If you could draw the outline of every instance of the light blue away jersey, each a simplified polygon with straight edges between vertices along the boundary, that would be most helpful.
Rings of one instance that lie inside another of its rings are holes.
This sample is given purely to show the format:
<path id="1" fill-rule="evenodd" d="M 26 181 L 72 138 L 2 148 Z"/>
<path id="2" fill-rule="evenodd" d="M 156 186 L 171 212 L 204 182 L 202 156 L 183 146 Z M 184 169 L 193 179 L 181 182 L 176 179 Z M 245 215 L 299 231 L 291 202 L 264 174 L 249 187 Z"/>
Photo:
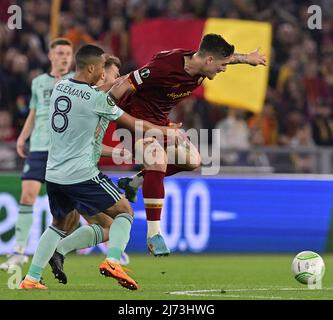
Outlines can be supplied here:
<path id="1" fill-rule="evenodd" d="M 72 79 L 60 81 L 55 87 L 51 96 L 51 102 L 49 118 L 50 128 L 50 145 L 47 164 L 46 175 L 46 180 L 52 182 L 60 184 L 72 184 L 82 182 L 90 179 L 96 176 L 99 172 L 97 166 L 100 156 L 103 137 L 110 121 L 118 119 L 124 113 L 105 92 L 96 90 L 86 83 Z M 100 130 L 96 137 L 96 127 L 99 126 Z"/>
<path id="2" fill-rule="evenodd" d="M 56 79 L 51 74 L 45 73 L 40 75 L 33 79 L 31 89 L 31 98 L 29 106 L 30 109 L 36 109 L 34 127 L 30 139 L 30 151 L 48 151 L 49 145 L 49 123 L 48 119 L 49 113 L 50 99 L 52 91 L 56 83 Z M 67 79 L 73 77 L 74 73 L 71 72 L 64 75 L 62 79 Z"/>

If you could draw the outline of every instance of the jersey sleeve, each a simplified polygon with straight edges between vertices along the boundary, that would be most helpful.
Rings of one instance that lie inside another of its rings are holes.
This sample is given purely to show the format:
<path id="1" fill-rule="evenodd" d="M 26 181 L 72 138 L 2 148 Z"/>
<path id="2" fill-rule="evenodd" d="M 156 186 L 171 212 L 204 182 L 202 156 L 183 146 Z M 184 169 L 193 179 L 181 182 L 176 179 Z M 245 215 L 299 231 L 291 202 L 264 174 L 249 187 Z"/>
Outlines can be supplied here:
<path id="1" fill-rule="evenodd" d="M 162 58 L 157 55 L 147 64 L 143 67 L 131 72 L 129 78 L 132 84 L 137 91 L 145 87 L 149 87 L 156 86 L 156 84 L 162 84 L 166 79 L 168 75 L 168 69 L 165 62 Z"/>
<path id="2" fill-rule="evenodd" d="M 37 85 L 36 84 L 36 80 L 33 80 L 31 86 L 31 96 L 29 105 L 29 109 L 36 109 L 37 105 L 37 94 L 36 89 Z"/>
<path id="3" fill-rule="evenodd" d="M 117 119 L 123 115 L 124 111 L 118 107 L 114 101 L 109 95 L 104 92 L 99 92 L 97 97 L 96 100 L 96 104 L 94 110 L 95 113 L 102 117 L 106 118 L 111 121 L 117 120 Z"/>

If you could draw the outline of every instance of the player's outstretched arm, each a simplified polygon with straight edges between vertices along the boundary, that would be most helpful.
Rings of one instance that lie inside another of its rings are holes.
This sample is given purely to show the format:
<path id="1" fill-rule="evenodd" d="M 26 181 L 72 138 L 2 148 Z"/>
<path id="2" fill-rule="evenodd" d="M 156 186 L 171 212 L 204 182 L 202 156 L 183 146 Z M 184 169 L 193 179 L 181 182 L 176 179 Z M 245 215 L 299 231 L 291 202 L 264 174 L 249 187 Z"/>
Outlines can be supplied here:
<path id="1" fill-rule="evenodd" d="M 129 74 L 126 75 L 118 78 L 116 80 L 109 91 L 108 91 L 114 98 L 119 99 L 125 94 L 129 92 L 131 92 L 135 90 L 134 86 L 132 84 L 129 79 Z"/>
<path id="2" fill-rule="evenodd" d="M 124 148 L 115 148 L 102 144 L 102 149 L 101 156 L 106 157 L 114 157 L 123 159 L 127 160 L 132 158 L 132 153 L 126 149 Z"/>
<path id="3" fill-rule="evenodd" d="M 128 75 L 124 75 L 124 76 L 119 77 L 114 81 L 110 82 L 106 82 L 101 85 L 97 86 L 97 88 L 98 90 L 103 91 L 107 93 L 110 92 L 111 89 L 115 84 L 119 86 L 121 85 L 123 80 L 127 79 Z"/>
<path id="4" fill-rule="evenodd" d="M 266 56 L 263 54 L 259 52 L 259 48 L 256 49 L 256 50 L 247 54 L 244 54 L 234 53 L 232 58 L 229 64 L 248 64 L 253 66 L 262 65 L 266 66 Z"/>
<path id="5" fill-rule="evenodd" d="M 181 127 L 182 125 L 181 123 L 177 124 L 173 124 L 172 126 L 163 126 L 155 125 L 147 121 L 138 119 L 132 116 L 125 112 L 124 113 L 124 114 L 114 121 L 121 127 L 127 128 L 133 132 L 135 132 L 135 130 L 140 130 L 141 128 L 143 132 L 145 132 L 151 129 L 156 129 L 161 131 L 163 135 L 167 135 L 169 129 L 177 129 Z M 137 127 L 136 125 L 137 122 Z"/>
<path id="6" fill-rule="evenodd" d="M 31 108 L 22 130 L 17 140 L 16 147 L 17 152 L 20 157 L 25 158 L 26 158 L 27 155 L 25 147 L 25 143 L 28 138 L 29 138 L 34 127 L 36 110 Z"/>

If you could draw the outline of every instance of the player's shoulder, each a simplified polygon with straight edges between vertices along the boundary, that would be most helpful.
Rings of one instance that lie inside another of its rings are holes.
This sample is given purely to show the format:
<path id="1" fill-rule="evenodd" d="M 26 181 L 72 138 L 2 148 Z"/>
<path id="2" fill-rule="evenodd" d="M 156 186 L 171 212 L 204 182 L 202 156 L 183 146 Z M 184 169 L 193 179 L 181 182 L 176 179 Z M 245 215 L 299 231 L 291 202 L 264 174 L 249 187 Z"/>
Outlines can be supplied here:
<path id="1" fill-rule="evenodd" d="M 195 52 L 191 50 L 179 48 L 176 48 L 176 49 L 161 51 L 156 54 L 156 58 L 165 59 L 175 59 L 188 55 L 194 54 Z"/>
<path id="2" fill-rule="evenodd" d="M 62 78 L 63 79 L 69 79 L 74 77 L 75 73 L 76 72 L 70 71 L 69 72 L 63 75 Z"/>
<path id="3" fill-rule="evenodd" d="M 196 52 L 190 50 L 178 48 L 170 50 L 159 52 L 154 58 L 156 64 L 157 64 L 166 70 L 170 72 L 177 70 L 183 70 L 184 58 L 184 56 L 192 55 Z"/>
<path id="4" fill-rule="evenodd" d="M 77 80 L 72 77 L 68 77 L 70 78 L 65 78 L 61 79 L 58 83 L 62 83 L 71 84 L 78 87 L 85 88 L 87 90 L 93 91 L 94 92 L 98 92 L 98 91 L 95 87 L 90 85 L 89 83 L 82 81 Z"/>
<path id="5" fill-rule="evenodd" d="M 33 78 L 32 83 L 36 83 L 43 82 L 49 79 L 50 77 L 51 76 L 47 73 L 43 73 Z"/>
<path id="6" fill-rule="evenodd" d="M 98 87 L 94 85 L 95 86 L 88 85 L 90 91 L 93 97 L 95 97 L 97 99 L 101 99 L 105 98 L 106 99 L 107 94 L 106 92 L 102 90 Z"/>
<path id="7" fill-rule="evenodd" d="M 92 85 L 94 86 L 90 86 L 94 91 L 97 95 L 101 93 L 102 94 L 106 92 L 102 90 L 96 85 Z"/>
<path id="8" fill-rule="evenodd" d="M 106 101 L 108 104 L 113 105 L 113 101 L 109 95 L 104 91 L 97 88 L 93 88 L 93 94 L 96 100 L 101 101 Z"/>
<path id="9" fill-rule="evenodd" d="M 55 85 L 56 86 L 58 86 L 60 84 L 67 84 L 71 83 L 71 78 L 63 78 L 59 80 Z"/>

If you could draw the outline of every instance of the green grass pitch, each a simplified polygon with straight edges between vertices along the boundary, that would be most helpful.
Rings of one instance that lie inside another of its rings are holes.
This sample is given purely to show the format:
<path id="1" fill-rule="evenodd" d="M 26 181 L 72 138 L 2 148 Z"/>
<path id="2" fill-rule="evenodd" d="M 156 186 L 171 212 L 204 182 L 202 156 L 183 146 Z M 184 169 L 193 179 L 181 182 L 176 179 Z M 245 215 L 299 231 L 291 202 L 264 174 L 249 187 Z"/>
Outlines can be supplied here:
<path id="1" fill-rule="evenodd" d="M 291 274 L 290 267 L 293 255 L 243 255 L 239 254 L 197 255 L 174 254 L 168 257 L 158 258 L 147 255 L 131 255 L 129 268 L 134 272 L 130 273 L 140 286 L 139 291 L 130 291 L 119 286 L 115 280 L 101 276 L 98 271 L 99 264 L 103 259 L 102 255 L 81 256 L 77 255 L 69 255 L 65 261 L 65 269 L 69 281 L 67 285 L 56 283 L 48 265 L 44 274 L 44 280 L 49 290 L 43 291 L 10 290 L 7 285 L 8 279 L 12 275 L 0 271 L 0 299 L 17 300 L 34 299 L 69 300 L 73 299 L 98 300 L 110 299 L 115 300 L 205 300 L 226 299 L 247 300 L 268 299 L 272 300 L 289 299 L 333 299 L 333 255 L 322 255 L 326 265 L 326 272 L 322 285 L 322 289 L 311 290 L 294 280 Z M 23 274 L 28 270 L 28 264 L 23 269 Z M 0 263 L 6 259 L 3 255 L 0 259 Z"/>

